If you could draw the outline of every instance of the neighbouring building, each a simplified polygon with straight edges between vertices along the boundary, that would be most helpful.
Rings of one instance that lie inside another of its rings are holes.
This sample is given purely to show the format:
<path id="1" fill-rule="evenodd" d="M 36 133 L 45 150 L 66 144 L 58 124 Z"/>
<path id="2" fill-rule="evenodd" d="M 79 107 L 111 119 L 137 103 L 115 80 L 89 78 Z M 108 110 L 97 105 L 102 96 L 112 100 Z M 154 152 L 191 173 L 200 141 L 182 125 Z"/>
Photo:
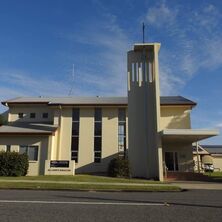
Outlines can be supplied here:
<path id="1" fill-rule="evenodd" d="M 110 160 L 119 155 L 129 158 L 133 177 L 154 178 L 162 180 L 166 172 L 194 172 L 194 165 L 192 147 L 192 143 L 217 135 L 218 131 L 214 130 L 192 129 L 190 114 L 196 103 L 181 96 L 160 96 L 159 89 L 158 54 L 160 47 L 159 43 L 146 43 L 142 44 L 135 44 L 133 50 L 128 52 L 128 97 L 21 97 L 7 100 L 1 103 L 8 107 L 8 125 L 0 126 L 0 149 L 6 151 L 26 152 L 29 156 L 29 168 L 28 175 L 53 174 L 96 173 L 106 172 Z"/>
<path id="2" fill-rule="evenodd" d="M 195 163 L 195 170 L 198 171 L 198 164 L 199 166 L 199 171 L 204 172 L 204 165 L 207 164 L 212 164 L 215 172 L 219 172 L 222 171 L 222 145 L 199 145 L 197 146 L 193 146 L 193 156 Z"/>

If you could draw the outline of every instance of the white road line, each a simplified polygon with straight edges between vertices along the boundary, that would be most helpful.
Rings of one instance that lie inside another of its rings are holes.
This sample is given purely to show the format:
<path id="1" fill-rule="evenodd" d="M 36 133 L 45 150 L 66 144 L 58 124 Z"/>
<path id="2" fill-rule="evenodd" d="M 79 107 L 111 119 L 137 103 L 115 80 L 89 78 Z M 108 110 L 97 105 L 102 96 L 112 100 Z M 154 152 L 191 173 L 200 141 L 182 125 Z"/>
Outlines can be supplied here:
<path id="1" fill-rule="evenodd" d="M 23 203 L 40 204 L 65 204 L 82 205 L 114 205 L 131 206 L 164 206 L 169 205 L 166 203 L 148 203 L 130 202 L 84 202 L 76 201 L 72 202 L 68 201 L 39 201 L 21 200 L 0 200 L 0 203 Z"/>

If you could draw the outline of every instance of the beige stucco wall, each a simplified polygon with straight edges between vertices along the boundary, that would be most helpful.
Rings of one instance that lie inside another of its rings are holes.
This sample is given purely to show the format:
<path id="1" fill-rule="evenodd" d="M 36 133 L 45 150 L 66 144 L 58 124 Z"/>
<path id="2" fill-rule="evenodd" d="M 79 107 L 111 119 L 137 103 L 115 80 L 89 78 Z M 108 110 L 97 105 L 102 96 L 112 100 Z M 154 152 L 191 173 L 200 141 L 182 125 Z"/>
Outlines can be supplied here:
<path id="1" fill-rule="evenodd" d="M 170 129 L 184 129 L 191 128 L 190 114 L 190 110 L 191 111 L 189 106 L 161 106 L 161 116 L 160 125 L 161 129 L 169 128 Z"/>
<path id="2" fill-rule="evenodd" d="M 114 108 L 110 107 L 109 108 L 103 107 L 102 110 L 102 159 L 100 163 L 94 163 L 94 108 L 80 108 L 80 126 L 79 149 L 79 154 L 78 163 L 76 163 L 76 173 L 97 172 L 106 172 L 108 165 L 110 161 L 118 151 L 118 108 Z"/>
<path id="3" fill-rule="evenodd" d="M 38 154 L 38 161 L 29 161 L 29 165 L 28 174 L 26 175 L 33 176 L 41 174 L 44 175 L 44 169 L 45 161 L 47 158 L 48 147 L 50 146 L 50 142 L 51 140 L 50 136 L 36 136 L 32 135 L 28 136 L 28 135 L 24 136 L 14 135 L 8 136 L 4 135 L 6 136 L 0 136 L 0 149 L 4 149 L 6 144 L 7 145 L 11 145 L 11 151 L 19 152 L 19 146 L 22 145 L 35 145 L 39 147 Z"/>
<path id="4" fill-rule="evenodd" d="M 92 108 L 81 108 L 80 111 L 80 117 L 79 136 L 79 154 L 78 163 L 76 163 L 76 166 L 77 172 L 89 172 L 93 170 L 94 163 L 94 155 L 93 151 L 94 139 L 94 109 Z"/>
<path id="5" fill-rule="evenodd" d="M 56 159 L 59 160 L 70 160 L 71 158 L 71 144 L 72 126 L 72 108 L 64 108 L 61 110 L 60 123 L 57 141 L 57 152 Z"/>
<path id="6" fill-rule="evenodd" d="M 81 107 L 80 112 L 79 145 L 78 162 L 75 167 L 77 173 L 96 172 L 106 172 L 109 163 L 112 158 L 117 154 L 118 150 L 118 107 L 102 107 L 102 159 L 101 163 L 94 163 L 94 107 Z M 55 135 L 52 139 L 53 148 L 50 153 L 51 153 L 51 159 L 56 160 L 70 160 L 71 156 L 71 146 L 72 124 L 72 107 L 67 108 L 61 108 L 61 114 L 57 116 L 57 121 L 60 125 L 58 130 L 56 131 Z"/>
<path id="7" fill-rule="evenodd" d="M 164 143 L 163 146 L 163 161 L 165 161 L 165 152 L 177 152 L 178 154 L 178 163 L 179 171 L 184 172 L 188 172 L 186 171 L 192 172 L 193 170 L 193 156 L 192 149 L 193 151 L 192 144 L 186 144 L 178 143 L 174 142 L 176 143 L 167 143 L 169 144 Z"/>
<path id="8" fill-rule="evenodd" d="M 102 159 L 101 163 L 94 163 L 94 107 L 80 107 L 80 120 L 79 159 L 78 163 L 76 165 L 76 173 L 91 172 L 105 172 L 111 159 L 117 154 L 118 150 L 118 107 L 102 107 Z M 37 115 L 35 120 L 42 121 L 41 116 L 43 112 L 49 112 L 49 120 L 60 126 L 53 136 L 50 136 L 50 140 L 40 139 L 43 137 L 39 137 L 39 143 L 41 147 L 38 154 L 40 155 L 42 147 L 47 151 L 44 155 L 45 160 L 41 160 L 41 164 L 37 163 L 30 163 L 30 173 L 35 174 L 44 172 L 44 161 L 47 159 L 56 160 L 70 160 L 71 156 L 71 146 L 72 124 L 72 107 L 66 107 L 48 108 L 43 105 L 38 105 L 36 106 L 20 106 L 16 107 L 12 106 L 10 107 L 9 118 L 11 120 L 16 121 L 19 112 L 28 113 L 35 112 Z M 160 121 L 161 129 L 166 128 L 190 128 L 190 107 L 188 106 L 179 107 L 179 106 L 172 107 L 161 106 L 161 116 Z M 19 144 L 27 144 L 32 145 L 36 144 L 36 137 L 33 138 L 26 136 L 22 139 L 18 136 L 18 144 L 12 144 L 12 149 L 17 150 Z M 11 143 L 11 138 L 7 137 L 4 141 L 6 143 L 0 143 L 0 150 L 5 149 L 5 145 Z M 127 143 L 126 147 L 128 148 L 128 110 L 126 109 L 127 116 L 126 121 L 127 126 L 126 129 Z M 24 118 L 23 120 L 28 121 L 30 120 Z M 13 136 L 13 140 L 17 141 Z"/>
<path id="9" fill-rule="evenodd" d="M 218 170 L 222 171 L 222 155 L 212 155 L 213 159 L 213 162 L 214 168 L 218 168 L 214 170 L 217 172 Z"/>
<path id="10" fill-rule="evenodd" d="M 46 105 L 10 105 L 10 107 L 8 117 L 8 121 L 11 122 L 17 122 L 15 121 L 22 122 L 52 122 L 53 120 L 53 116 L 54 110 L 49 107 Z M 18 117 L 18 113 L 24 113 L 24 117 L 20 119 Z M 30 113 L 36 113 L 36 118 L 30 118 Z M 44 113 L 48 113 L 48 118 L 42 118 L 42 114 Z"/>

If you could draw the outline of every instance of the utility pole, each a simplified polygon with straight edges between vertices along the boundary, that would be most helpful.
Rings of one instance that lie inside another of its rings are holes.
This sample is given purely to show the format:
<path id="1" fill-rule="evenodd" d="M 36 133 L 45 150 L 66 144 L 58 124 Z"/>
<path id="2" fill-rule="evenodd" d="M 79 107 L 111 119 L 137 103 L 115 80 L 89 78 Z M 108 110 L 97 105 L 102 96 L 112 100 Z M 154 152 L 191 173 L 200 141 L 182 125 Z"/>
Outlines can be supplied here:
<path id="1" fill-rule="evenodd" d="M 197 141 L 196 143 L 196 147 L 197 161 L 198 173 L 200 173 L 200 166 L 199 153 L 199 145 Z"/>

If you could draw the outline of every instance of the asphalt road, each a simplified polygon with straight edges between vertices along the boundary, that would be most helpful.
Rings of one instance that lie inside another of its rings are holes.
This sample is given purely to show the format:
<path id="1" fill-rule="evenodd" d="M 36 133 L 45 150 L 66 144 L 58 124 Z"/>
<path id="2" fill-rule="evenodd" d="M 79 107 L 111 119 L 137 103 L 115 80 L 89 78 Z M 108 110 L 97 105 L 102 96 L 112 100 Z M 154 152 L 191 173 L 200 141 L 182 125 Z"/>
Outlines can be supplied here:
<path id="1" fill-rule="evenodd" d="M 200 222 L 205 221 L 209 222 L 218 221 L 222 222 L 222 191 L 212 190 L 193 190 L 182 192 L 145 192 L 83 192 L 61 191 L 45 191 L 11 190 L 0 190 L 0 221 L 14 222 L 39 221 L 53 221 L 59 222 L 78 221 L 102 222 L 111 221 L 120 222 L 157 221 L 170 221 L 187 222 L 191 221 Z"/>

